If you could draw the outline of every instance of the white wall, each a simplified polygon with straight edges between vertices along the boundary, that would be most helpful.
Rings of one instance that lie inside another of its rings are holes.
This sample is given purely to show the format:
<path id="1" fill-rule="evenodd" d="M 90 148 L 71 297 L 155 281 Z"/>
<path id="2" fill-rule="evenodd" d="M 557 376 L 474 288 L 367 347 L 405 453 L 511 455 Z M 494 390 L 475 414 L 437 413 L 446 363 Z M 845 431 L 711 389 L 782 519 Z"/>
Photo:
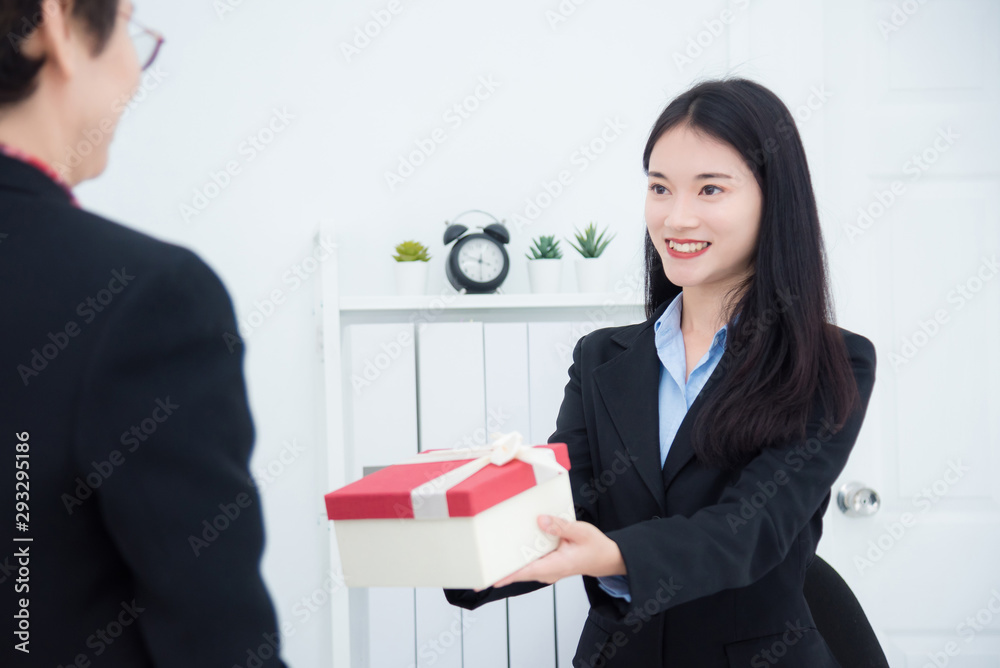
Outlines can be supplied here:
<path id="1" fill-rule="evenodd" d="M 650 0 L 629 3 L 514 0 L 486 5 L 455 0 L 322 2 L 315 0 L 139 3 L 137 18 L 168 36 L 157 65 L 163 77 L 121 124 L 107 173 L 77 190 L 85 206 L 150 233 L 195 249 L 217 270 L 230 289 L 240 319 L 268 310 L 257 303 L 278 289 L 286 300 L 248 336 L 247 378 L 258 437 L 252 468 L 258 472 L 277 461 L 290 441 L 303 448 L 274 480 L 261 477 L 268 541 L 263 568 L 282 621 L 294 625 L 284 651 L 291 666 L 329 665 L 329 606 L 310 610 L 302 601 L 321 589 L 329 568 L 328 531 L 320 500 L 326 491 L 321 379 L 314 305 L 317 275 L 297 287 L 282 278 L 307 252 L 322 220 L 336 225 L 342 256 L 340 279 L 344 295 L 392 293 L 391 246 L 407 238 L 421 239 L 433 249 L 431 292 L 444 290 L 442 222 L 469 208 L 485 209 L 511 223 L 513 264 L 506 291 L 528 290 L 523 256 L 532 234 L 564 235 L 594 219 L 618 234 L 607 252 L 613 263 L 612 282 L 640 267 L 645 183 L 640 161 L 648 130 L 666 102 L 699 77 L 721 75 L 733 67 L 771 87 L 791 106 L 803 103 L 822 76 L 822 61 L 811 49 L 809 34 L 797 33 L 792 3 L 759 2 L 769 43 L 784 50 L 764 68 L 742 60 L 751 47 L 748 2 L 664 3 Z M 440 126 L 446 137 L 413 175 L 391 190 L 384 175 Z M 232 160 L 242 171 L 187 223 L 180 210 Z M 565 169 L 572 182 L 535 220 L 518 230 L 513 217 L 530 218 L 525 206 Z M 295 117 L 253 161 L 240 148 L 247 137 L 266 128 L 277 108 Z M 400 9 L 349 63 L 342 50 L 378 11 L 385 15 L 391 6 Z M 458 127 L 443 115 L 475 91 L 483 78 L 497 86 Z M 624 127 L 592 162 L 583 158 L 579 148 L 600 137 L 610 118 Z M 674 60 L 700 32 L 706 46 L 694 60 L 680 67 Z M 814 126 L 804 124 L 803 133 L 812 155 Z M 727 6 L 734 12 L 731 25 L 716 24 Z M 572 270 L 564 275 L 564 289 L 574 290 Z M 573 12 L 554 23 L 559 7 Z"/>

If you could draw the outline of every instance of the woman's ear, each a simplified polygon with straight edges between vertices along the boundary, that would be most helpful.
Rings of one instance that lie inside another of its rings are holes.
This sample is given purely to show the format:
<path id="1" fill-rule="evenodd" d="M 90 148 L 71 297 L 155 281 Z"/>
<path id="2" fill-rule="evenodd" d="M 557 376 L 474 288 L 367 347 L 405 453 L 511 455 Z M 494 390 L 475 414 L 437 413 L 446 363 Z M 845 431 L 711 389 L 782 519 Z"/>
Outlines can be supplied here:
<path id="1" fill-rule="evenodd" d="M 42 18 L 40 25 L 26 38 L 20 44 L 21 51 L 28 59 L 46 58 L 45 67 L 52 67 L 54 72 L 68 79 L 74 73 L 76 52 L 87 48 L 86 43 L 80 41 L 87 39 L 80 29 L 74 31 L 69 13 L 72 9 L 66 0 L 43 0 L 41 8 Z"/>

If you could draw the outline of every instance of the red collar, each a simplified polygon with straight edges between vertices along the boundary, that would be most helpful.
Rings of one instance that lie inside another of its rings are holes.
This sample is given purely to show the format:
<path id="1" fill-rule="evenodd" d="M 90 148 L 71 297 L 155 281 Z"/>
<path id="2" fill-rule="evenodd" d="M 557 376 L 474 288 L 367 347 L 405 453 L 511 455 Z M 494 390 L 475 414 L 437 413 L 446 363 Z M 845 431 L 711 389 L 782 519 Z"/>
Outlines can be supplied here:
<path id="1" fill-rule="evenodd" d="M 69 198 L 72 205 L 78 208 L 80 207 L 79 203 L 72 191 L 70 185 L 51 167 L 45 162 L 39 158 L 26 152 L 3 143 L 0 143 L 0 153 L 19 160 L 32 166 L 42 172 L 52 180 L 64 190 Z"/>

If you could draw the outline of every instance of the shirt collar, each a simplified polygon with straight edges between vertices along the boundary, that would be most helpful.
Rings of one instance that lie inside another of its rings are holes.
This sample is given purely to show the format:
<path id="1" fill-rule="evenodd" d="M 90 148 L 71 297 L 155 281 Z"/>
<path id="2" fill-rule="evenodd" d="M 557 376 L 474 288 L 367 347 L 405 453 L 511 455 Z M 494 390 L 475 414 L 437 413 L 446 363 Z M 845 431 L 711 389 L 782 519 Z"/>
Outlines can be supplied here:
<path id="1" fill-rule="evenodd" d="M 64 191 L 73 206 L 79 208 L 79 203 L 72 191 L 71 186 L 60 176 L 58 172 L 47 163 L 39 158 L 22 150 L 0 142 L 0 153 L 9 157 L 20 161 L 31 166 L 44 174 Z"/>
<path id="2" fill-rule="evenodd" d="M 661 349 L 675 337 L 680 334 L 680 324 L 683 292 L 681 291 L 675 296 L 659 318 L 654 322 L 654 338 L 657 349 Z M 725 349 L 728 331 L 728 323 L 725 323 L 715 334 L 710 349 L 720 346 Z M 733 321 L 739 321 L 739 313 Z"/>

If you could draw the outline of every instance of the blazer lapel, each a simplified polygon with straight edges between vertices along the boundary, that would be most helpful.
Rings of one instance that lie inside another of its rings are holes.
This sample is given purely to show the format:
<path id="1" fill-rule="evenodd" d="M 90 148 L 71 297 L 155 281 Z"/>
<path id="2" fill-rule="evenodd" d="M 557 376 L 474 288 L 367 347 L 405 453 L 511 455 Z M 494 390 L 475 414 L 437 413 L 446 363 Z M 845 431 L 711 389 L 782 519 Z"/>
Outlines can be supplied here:
<path id="1" fill-rule="evenodd" d="M 626 348 L 620 354 L 594 369 L 593 376 L 598 392 L 607 409 L 613 424 L 639 475 L 662 511 L 665 505 L 664 487 L 661 478 L 659 438 L 659 408 L 658 395 L 660 368 L 661 364 L 655 349 L 653 324 L 666 307 L 665 303 L 644 323 L 634 328 L 626 328 L 612 336 L 611 340 Z"/>
<path id="2" fill-rule="evenodd" d="M 717 365 L 682 420 L 669 451 L 662 472 L 662 483 L 664 490 L 668 487 L 680 471 L 694 456 L 691 437 L 693 424 L 705 402 L 705 397 L 710 389 L 724 378 L 734 360 L 730 347 L 726 347 Z"/>
<path id="3" fill-rule="evenodd" d="M 595 384 L 624 446 L 635 462 L 638 473 L 665 516 L 665 491 L 680 471 L 694 456 L 691 440 L 692 425 L 704 403 L 704 398 L 708 390 L 723 379 L 733 361 L 731 350 L 727 347 L 712 374 L 682 420 L 662 468 L 660 462 L 659 409 L 659 383 L 661 363 L 656 351 L 653 324 L 666 307 L 665 303 L 644 323 L 638 326 L 640 331 L 623 330 L 611 338 L 625 347 L 625 351 L 593 370 Z"/>

